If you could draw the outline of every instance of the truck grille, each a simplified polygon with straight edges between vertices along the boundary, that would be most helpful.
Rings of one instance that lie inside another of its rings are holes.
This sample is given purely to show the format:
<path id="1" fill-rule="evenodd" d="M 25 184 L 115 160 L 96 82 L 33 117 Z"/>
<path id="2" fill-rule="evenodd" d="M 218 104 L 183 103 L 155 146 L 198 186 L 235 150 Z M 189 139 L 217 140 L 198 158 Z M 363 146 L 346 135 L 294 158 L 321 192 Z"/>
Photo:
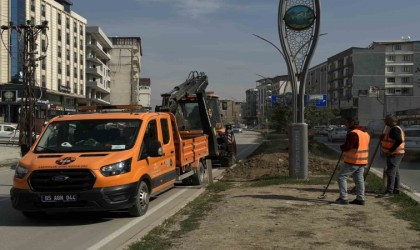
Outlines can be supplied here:
<path id="1" fill-rule="evenodd" d="M 87 169 L 71 169 L 67 170 L 38 170 L 33 172 L 29 179 L 30 185 L 33 191 L 47 192 L 74 191 L 83 191 L 92 189 L 95 181 L 95 177 L 91 171 Z"/>

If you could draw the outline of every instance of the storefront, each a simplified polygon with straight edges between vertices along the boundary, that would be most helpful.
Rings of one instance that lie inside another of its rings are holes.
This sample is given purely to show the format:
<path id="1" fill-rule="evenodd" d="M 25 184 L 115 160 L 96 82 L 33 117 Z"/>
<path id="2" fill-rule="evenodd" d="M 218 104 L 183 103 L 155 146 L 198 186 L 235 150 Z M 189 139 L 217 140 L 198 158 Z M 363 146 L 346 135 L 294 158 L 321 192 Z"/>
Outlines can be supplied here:
<path id="1" fill-rule="evenodd" d="M 22 84 L 5 84 L 0 86 L 0 97 L 1 95 L 0 104 L 0 121 L 4 122 L 15 123 L 19 123 L 19 117 L 21 106 L 21 101 L 24 94 L 24 90 L 25 86 Z M 46 113 L 48 108 L 48 103 L 47 96 L 45 88 L 38 87 L 33 88 L 34 97 L 38 99 L 35 104 L 35 119 L 42 119 L 46 117 Z"/>

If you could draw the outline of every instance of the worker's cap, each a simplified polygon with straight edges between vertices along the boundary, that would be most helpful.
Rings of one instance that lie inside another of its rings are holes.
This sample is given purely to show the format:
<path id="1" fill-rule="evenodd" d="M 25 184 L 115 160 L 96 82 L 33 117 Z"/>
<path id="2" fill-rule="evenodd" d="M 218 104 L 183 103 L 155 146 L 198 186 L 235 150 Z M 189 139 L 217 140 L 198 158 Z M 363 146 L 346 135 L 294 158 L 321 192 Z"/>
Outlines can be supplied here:
<path id="1" fill-rule="evenodd" d="M 394 115 L 390 114 L 385 117 L 385 121 L 388 121 L 393 123 L 397 123 L 398 120 Z"/>
<path id="2" fill-rule="evenodd" d="M 359 123 L 358 119 L 354 117 L 347 117 L 345 121 L 345 122 L 350 124 L 352 123 L 356 125 L 360 124 Z"/>

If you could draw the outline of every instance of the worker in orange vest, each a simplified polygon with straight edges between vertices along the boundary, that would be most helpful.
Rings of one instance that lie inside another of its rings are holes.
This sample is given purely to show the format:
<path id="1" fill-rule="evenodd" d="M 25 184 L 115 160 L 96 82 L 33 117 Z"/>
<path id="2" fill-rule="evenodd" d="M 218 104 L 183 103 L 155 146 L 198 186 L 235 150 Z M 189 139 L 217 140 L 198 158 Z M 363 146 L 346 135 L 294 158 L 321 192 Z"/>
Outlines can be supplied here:
<path id="1" fill-rule="evenodd" d="M 404 156 L 405 152 L 405 135 L 401 127 L 397 125 L 397 118 L 392 115 L 387 115 L 385 119 L 385 123 L 390 129 L 386 133 L 381 135 L 380 140 L 381 140 L 382 150 L 386 157 L 387 163 L 386 171 L 387 185 L 385 193 L 380 196 L 384 197 L 390 197 L 394 195 L 400 193 L 400 183 L 399 166 Z"/>
<path id="2" fill-rule="evenodd" d="M 343 153 L 343 162 L 340 166 L 340 170 L 337 177 L 338 185 L 339 185 L 340 197 L 336 200 L 336 204 L 345 205 L 349 204 L 364 205 L 365 203 L 365 189 L 363 173 L 368 161 L 369 147 L 370 137 L 365 128 L 359 125 L 357 119 L 353 118 L 348 118 L 345 122 L 348 131 L 346 137 L 345 143 L 340 146 Z M 348 202 L 347 183 L 347 179 L 350 175 L 355 183 L 356 195 L 356 199 L 352 201 Z"/>

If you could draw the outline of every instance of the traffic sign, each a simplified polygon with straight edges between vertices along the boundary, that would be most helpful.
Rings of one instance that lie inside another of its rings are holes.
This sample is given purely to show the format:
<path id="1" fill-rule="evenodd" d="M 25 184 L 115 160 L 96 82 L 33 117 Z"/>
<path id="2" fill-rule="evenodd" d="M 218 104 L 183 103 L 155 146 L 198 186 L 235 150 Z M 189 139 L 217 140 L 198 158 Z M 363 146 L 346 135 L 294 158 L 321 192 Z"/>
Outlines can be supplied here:
<path id="1" fill-rule="evenodd" d="M 305 106 L 326 107 L 327 105 L 327 95 L 323 94 L 314 94 L 312 95 L 305 95 Z"/>

